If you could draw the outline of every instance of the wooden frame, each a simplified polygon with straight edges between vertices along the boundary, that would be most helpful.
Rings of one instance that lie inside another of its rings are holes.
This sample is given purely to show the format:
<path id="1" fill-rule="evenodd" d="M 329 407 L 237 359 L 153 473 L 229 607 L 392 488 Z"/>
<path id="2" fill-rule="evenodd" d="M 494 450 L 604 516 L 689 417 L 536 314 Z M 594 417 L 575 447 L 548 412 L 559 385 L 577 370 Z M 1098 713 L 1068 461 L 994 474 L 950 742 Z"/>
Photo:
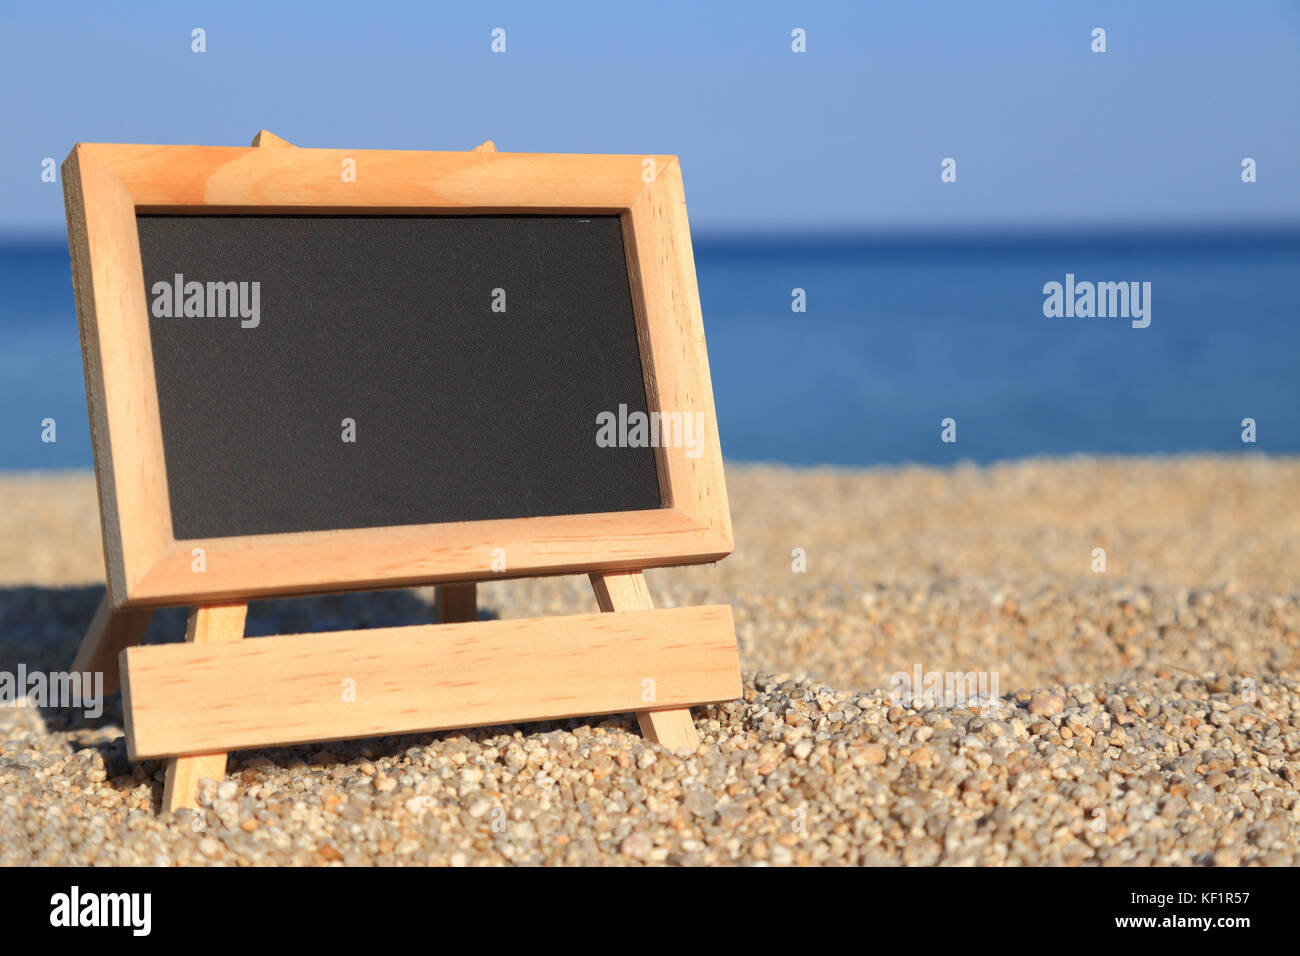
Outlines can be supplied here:
<path id="1" fill-rule="evenodd" d="M 733 542 L 680 168 L 674 156 L 511 154 L 484 148 L 467 152 L 418 152 L 296 148 L 265 132 L 249 148 L 77 144 L 64 165 L 69 234 L 102 516 L 110 610 L 218 603 L 255 597 L 593 571 L 614 571 L 714 561 L 732 552 Z M 621 217 L 650 411 L 704 413 L 700 457 L 690 459 L 680 447 L 656 449 L 664 507 L 658 510 L 285 534 L 178 540 L 173 536 L 136 215 L 150 212 L 367 214 L 616 213 Z M 506 548 L 508 571 L 493 573 L 492 549 Z M 356 161 L 356 182 L 344 182 L 339 172 L 345 159 Z M 194 548 L 204 549 L 205 571 L 192 570 Z"/>
<path id="2" fill-rule="evenodd" d="M 633 710 L 645 738 L 675 749 L 699 747 L 689 706 L 735 699 L 741 692 L 738 650 L 728 606 L 655 611 L 641 567 L 715 560 L 731 552 L 732 537 L 680 175 L 672 157 L 504 156 L 502 165 L 490 140 L 468 154 L 303 150 L 262 129 L 248 151 L 193 147 L 77 146 L 64 166 L 69 232 L 110 586 L 78 651 L 74 669 L 102 670 L 109 693 L 121 683 L 130 758 L 168 757 L 163 809 L 196 807 L 199 780 L 223 778 L 228 749 Z M 697 458 L 655 449 L 664 508 L 640 512 L 177 541 L 171 523 L 135 214 L 186 210 L 330 212 L 611 212 L 620 213 L 649 409 L 705 414 L 704 442 Z M 439 625 L 288 636 L 243 644 L 248 596 L 436 582 Z M 602 615 L 504 622 L 477 622 L 476 578 L 490 576 L 483 554 L 507 546 L 516 562 L 506 577 L 588 570 Z M 136 648 L 156 604 L 195 602 L 183 647 Z M 382 175 L 368 191 L 338 190 L 329 162 L 361 156 Z M 183 570 L 195 546 L 217 556 L 221 573 L 198 582 Z M 359 679 L 367 685 L 365 706 L 337 696 L 337 687 Z"/>

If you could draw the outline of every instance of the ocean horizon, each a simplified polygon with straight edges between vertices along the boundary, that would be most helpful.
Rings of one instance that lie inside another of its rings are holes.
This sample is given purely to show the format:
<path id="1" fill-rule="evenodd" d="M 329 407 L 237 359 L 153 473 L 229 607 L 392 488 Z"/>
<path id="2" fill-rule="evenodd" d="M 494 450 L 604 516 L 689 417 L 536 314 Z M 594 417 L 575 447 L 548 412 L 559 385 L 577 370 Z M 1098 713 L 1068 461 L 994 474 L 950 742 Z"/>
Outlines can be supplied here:
<path id="1" fill-rule="evenodd" d="M 1300 229 L 1229 231 L 1208 228 L 1175 232 L 991 233 L 769 236 L 702 236 L 694 247 L 724 457 L 729 460 L 770 462 L 798 466 L 987 463 L 1042 455 L 1300 454 L 1300 337 L 1291 290 L 1300 253 Z M 89 468 L 92 462 L 68 251 L 62 239 L 9 239 L 0 242 L 0 471 Z M 1054 282 L 1073 292 L 1088 283 L 1117 307 L 1114 283 L 1123 283 L 1146 316 L 1046 316 L 1044 286 Z M 56 442 L 42 442 L 43 419 L 56 420 Z M 1256 442 L 1242 442 L 1243 419 L 1253 419 Z"/>

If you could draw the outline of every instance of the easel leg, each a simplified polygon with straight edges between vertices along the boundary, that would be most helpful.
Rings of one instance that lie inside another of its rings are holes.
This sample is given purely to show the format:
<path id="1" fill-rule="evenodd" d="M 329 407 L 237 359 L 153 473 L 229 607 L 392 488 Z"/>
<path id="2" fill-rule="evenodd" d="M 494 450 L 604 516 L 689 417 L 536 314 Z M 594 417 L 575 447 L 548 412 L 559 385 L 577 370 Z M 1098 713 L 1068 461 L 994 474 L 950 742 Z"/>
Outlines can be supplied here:
<path id="1" fill-rule="evenodd" d="M 163 800 L 163 811 L 174 811 L 183 807 L 195 808 L 197 804 L 197 790 L 200 779 L 207 778 L 219 781 L 225 776 L 227 754 L 219 753 L 170 758 L 167 767 Z M 243 638 L 247 611 L 247 603 L 198 607 L 190 614 L 186 637 L 186 642 L 205 643 L 237 641 Z"/>
<path id="2" fill-rule="evenodd" d="M 643 572 L 639 571 L 597 572 L 589 574 L 601 610 L 605 612 L 648 610 L 654 606 Z M 673 750 L 685 747 L 693 749 L 699 746 L 699 737 L 688 708 L 675 708 L 666 710 L 640 711 L 636 713 L 642 736 Z"/>
<path id="3" fill-rule="evenodd" d="M 102 599 L 80 644 L 71 668 L 73 672 L 103 673 L 103 692 L 106 696 L 119 690 L 118 654 L 125 648 L 140 642 L 152 617 L 152 610 L 112 611 L 107 592 Z"/>
<path id="4" fill-rule="evenodd" d="M 477 620 L 476 583 L 441 586 L 436 588 L 436 615 L 439 623 L 449 623 L 472 622 Z"/>

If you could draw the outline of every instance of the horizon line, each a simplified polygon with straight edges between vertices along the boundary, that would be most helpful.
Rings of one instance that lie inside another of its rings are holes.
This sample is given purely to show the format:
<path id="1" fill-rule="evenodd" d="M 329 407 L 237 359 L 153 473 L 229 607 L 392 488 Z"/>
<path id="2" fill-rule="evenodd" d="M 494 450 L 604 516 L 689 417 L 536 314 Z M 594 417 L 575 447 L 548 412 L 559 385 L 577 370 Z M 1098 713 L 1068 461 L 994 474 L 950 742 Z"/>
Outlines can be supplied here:
<path id="1" fill-rule="evenodd" d="M 1077 226 L 1063 226 L 1047 223 L 994 224 L 964 223 L 950 227 L 890 225 L 857 229 L 840 226 L 818 229 L 806 226 L 704 227 L 691 230 L 695 247 L 747 247 L 776 249 L 888 245 L 925 246 L 948 245 L 1017 245 L 1029 241 L 1036 243 L 1158 242 L 1181 245 L 1203 245 L 1208 241 L 1224 242 L 1300 241 L 1300 220 L 1281 220 L 1255 223 L 1239 221 L 1191 220 L 1174 222 L 1089 223 Z M 14 230 L 0 229 L 0 248 L 66 245 L 66 232 Z"/>

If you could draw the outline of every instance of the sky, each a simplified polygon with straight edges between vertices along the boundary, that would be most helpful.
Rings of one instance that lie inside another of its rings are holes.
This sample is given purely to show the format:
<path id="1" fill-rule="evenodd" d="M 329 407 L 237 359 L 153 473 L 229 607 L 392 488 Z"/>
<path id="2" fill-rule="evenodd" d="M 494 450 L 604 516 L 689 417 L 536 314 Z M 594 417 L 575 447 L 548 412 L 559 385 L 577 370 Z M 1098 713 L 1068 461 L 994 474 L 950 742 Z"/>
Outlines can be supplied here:
<path id="1" fill-rule="evenodd" d="M 62 161 L 76 141 L 244 145 L 263 126 L 300 146 L 463 150 L 491 138 L 502 151 L 679 154 L 696 235 L 922 232 L 1293 227 L 1300 222 L 1300 2 L 1109 2 L 703 3 L 187 3 L 0 2 L 0 88 L 4 102 L 0 169 L 0 237 L 59 239 L 65 228 L 61 186 L 40 181 L 43 158 Z M 943 159 L 956 159 L 957 182 L 940 182 Z M 1256 160 L 1257 183 L 1240 181 L 1244 157 Z M 206 53 L 191 52 L 191 30 L 206 30 Z M 493 29 L 505 29 L 506 52 L 491 52 Z M 795 28 L 806 31 L 806 53 L 790 49 Z M 1106 53 L 1091 51 L 1097 27 L 1106 29 Z"/>

